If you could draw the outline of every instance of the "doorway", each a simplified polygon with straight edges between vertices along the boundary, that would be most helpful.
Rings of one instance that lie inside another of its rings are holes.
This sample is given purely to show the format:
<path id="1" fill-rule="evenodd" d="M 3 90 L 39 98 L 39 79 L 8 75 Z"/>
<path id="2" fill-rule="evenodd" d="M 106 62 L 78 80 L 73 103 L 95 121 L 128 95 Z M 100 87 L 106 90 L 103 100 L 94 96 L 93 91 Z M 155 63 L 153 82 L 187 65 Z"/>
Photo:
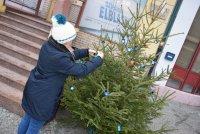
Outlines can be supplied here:
<path id="1" fill-rule="evenodd" d="M 32 14 L 30 15 L 38 16 L 40 7 L 41 5 L 42 0 L 4 0 L 5 5 L 9 8 L 14 10 L 17 11 L 27 14 Z"/>
<path id="2" fill-rule="evenodd" d="M 200 24 L 200 10 L 198 10 L 192 25 L 190 29 L 186 39 L 180 52 L 174 67 L 173 69 L 173 73 L 172 74 L 168 80 L 166 85 L 173 88 L 186 92 L 200 95 Z"/>

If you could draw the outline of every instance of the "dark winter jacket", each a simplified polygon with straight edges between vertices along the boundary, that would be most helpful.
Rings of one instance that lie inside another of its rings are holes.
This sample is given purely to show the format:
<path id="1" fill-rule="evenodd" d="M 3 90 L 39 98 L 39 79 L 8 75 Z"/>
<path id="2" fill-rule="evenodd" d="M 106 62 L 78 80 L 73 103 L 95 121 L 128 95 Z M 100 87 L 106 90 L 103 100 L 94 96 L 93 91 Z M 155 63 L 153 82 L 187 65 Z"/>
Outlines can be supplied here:
<path id="1" fill-rule="evenodd" d="M 23 108 L 29 115 L 38 120 L 43 120 L 47 121 L 51 120 L 54 116 L 57 110 L 60 98 L 63 88 L 65 79 L 70 75 L 79 77 L 83 77 L 87 75 L 98 67 L 102 64 L 102 60 L 99 56 L 91 58 L 90 60 L 84 63 L 78 63 L 74 61 L 76 60 L 85 57 L 89 55 L 88 49 L 78 49 L 74 51 L 74 54 L 70 53 L 63 45 L 59 44 L 51 37 L 42 45 L 40 52 L 38 61 L 36 67 L 32 70 L 28 79 L 26 83 L 25 88 L 23 93 L 22 106 Z"/>

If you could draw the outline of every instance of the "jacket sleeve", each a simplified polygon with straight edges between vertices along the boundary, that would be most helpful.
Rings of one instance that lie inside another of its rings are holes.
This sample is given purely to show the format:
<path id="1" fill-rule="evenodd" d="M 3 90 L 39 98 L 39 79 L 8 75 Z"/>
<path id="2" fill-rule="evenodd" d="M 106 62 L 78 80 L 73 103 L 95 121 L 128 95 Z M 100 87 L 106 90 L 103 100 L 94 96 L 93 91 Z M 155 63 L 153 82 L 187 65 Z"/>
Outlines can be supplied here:
<path id="1" fill-rule="evenodd" d="M 89 56 L 89 50 L 87 49 L 75 49 L 73 52 L 75 56 L 75 60 L 76 60 Z"/>
<path id="2" fill-rule="evenodd" d="M 64 58 L 62 59 L 62 63 L 61 67 L 60 72 L 65 74 L 67 75 L 71 75 L 79 77 L 83 77 L 94 71 L 97 67 L 101 66 L 103 62 L 102 58 L 99 56 L 91 58 L 89 61 L 88 61 L 84 63 L 77 63 L 68 58 Z"/>

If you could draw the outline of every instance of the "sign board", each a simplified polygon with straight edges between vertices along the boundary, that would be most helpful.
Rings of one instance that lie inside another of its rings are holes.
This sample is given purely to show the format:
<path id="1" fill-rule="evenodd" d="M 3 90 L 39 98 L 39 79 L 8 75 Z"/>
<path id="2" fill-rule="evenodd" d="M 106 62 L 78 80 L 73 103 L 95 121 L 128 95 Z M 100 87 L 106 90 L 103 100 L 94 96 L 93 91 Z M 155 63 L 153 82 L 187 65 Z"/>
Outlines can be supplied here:
<path id="1" fill-rule="evenodd" d="M 175 54 L 170 52 L 167 52 L 165 56 L 165 59 L 169 61 L 173 61 L 173 60 L 175 56 Z"/>
<path id="2" fill-rule="evenodd" d="M 86 6 L 80 23 L 80 27 L 87 28 L 93 30 L 97 30 L 97 31 L 101 30 L 101 28 L 108 31 L 116 31 L 117 28 L 120 28 L 120 25 L 118 20 L 121 19 L 122 15 L 122 11 L 123 9 L 124 18 L 130 18 L 131 16 L 129 9 L 134 12 L 135 10 L 136 12 L 137 3 L 133 0 L 87 0 Z"/>

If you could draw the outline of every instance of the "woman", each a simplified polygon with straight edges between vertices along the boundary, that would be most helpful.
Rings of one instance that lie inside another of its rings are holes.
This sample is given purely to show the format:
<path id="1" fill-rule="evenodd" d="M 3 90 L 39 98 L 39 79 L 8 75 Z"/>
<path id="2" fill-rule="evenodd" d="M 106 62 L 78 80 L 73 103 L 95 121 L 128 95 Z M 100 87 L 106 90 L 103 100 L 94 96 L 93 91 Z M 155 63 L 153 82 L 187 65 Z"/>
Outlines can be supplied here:
<path id="1" fill-rule="evenodd" d="M 95 52 L 94 50 L 86 49 L 80 49 L 74 50 L 71 45 L 71 41 L 76 38 L 76 32 L 74 26 L 68 22 L 67 23 L 65 16 L 58 14 L 52 17 L 52 27 L 48 41 L 44 42 L 41 48 L 38 61 L 36 66 L 31 72 L 24 89 L 22 101 L 22 107 L 26 113 L 22 118 L 18 128 L 18 134 L 37 134 L 44 124 L 45 124 L 53 119 L 55 115 L 58 108 L 60 97 L 62 93 L 63 88 L 65 79 L 70 75 L 78 77 L 83 77 L 87 75 L 93 71 L 102 64 L 102 60 L 105 55 L 101 52 L 97 52 L 96 56 L 95 56 L 88 61 L 84 63 L 77 63 L 74 61 L 84 57 L 89 56 L 89 54 L 93 55 Z"/>

